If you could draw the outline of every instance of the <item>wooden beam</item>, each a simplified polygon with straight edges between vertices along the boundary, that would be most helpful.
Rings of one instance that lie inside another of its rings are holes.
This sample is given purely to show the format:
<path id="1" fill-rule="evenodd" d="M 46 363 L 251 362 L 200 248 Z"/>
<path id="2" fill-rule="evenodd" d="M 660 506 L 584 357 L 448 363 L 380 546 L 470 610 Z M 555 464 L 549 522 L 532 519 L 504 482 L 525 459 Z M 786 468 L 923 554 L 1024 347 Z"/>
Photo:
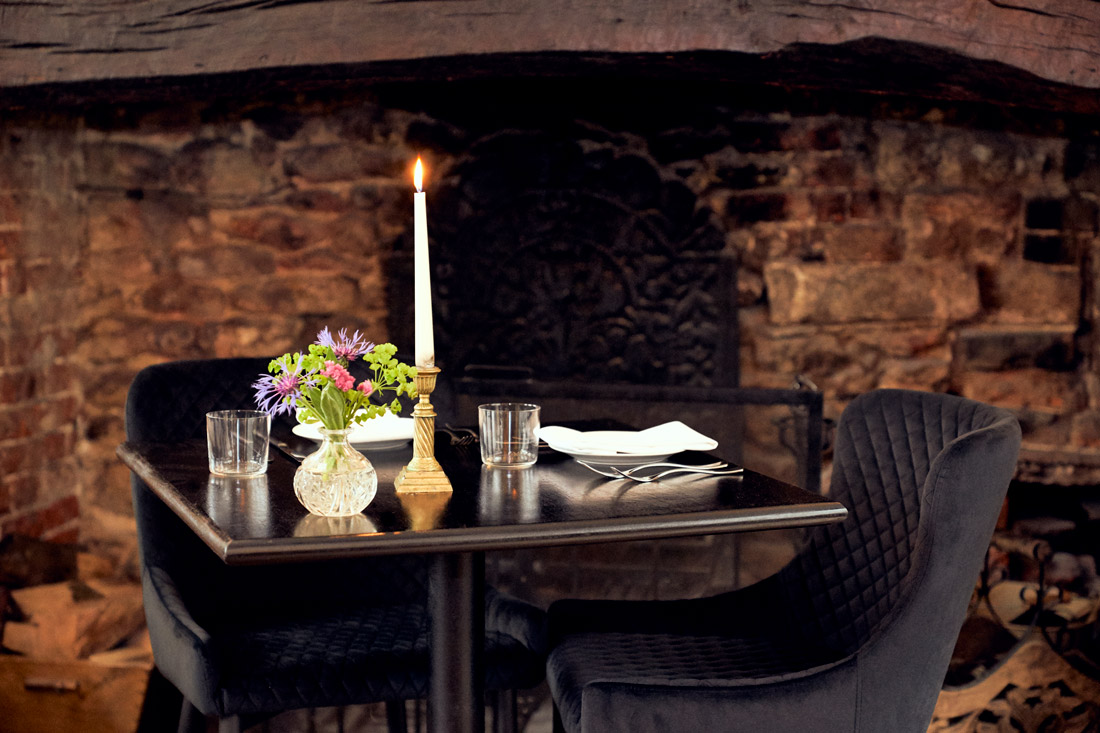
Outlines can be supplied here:
<path id="1" fill-rule="evenodd" d="M 59 0 L 52 2 L 0 0 L 0 88 L 45 84 L 187 76 L 260 70 L 488 55 L 567 52 L 642 54 L 735 52 L 765 56 L 802 44 L 837 45 L 872 38 L 921 45 L 979 61 L 996 61 L 1052 82 L 1087 89 L 1100 89 L 1100 3 L 1089 0 L 930 0 L 922 3 L 894 0 L 830 3 L 817 0 L 679 0 L 242 0 L 133 0 L 107 3 L 100 0 Z"/>

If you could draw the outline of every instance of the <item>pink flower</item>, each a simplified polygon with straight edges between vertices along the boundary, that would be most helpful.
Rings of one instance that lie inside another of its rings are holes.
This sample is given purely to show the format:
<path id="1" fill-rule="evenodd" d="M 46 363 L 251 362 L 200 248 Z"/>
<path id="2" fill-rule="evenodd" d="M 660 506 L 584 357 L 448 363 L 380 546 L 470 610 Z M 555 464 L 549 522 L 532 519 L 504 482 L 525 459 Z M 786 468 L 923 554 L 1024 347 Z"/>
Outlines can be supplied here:
<path id="1" fill-rule="evenodd" d="M 368 396 L 374 391 L 373 384 L 370 380 L 364 380 L 358 384 L 356 388 L 366 396 Z"/>
<path id="2" fill-rule="evenodd" d="M 349 373 L 345 367 L 331 360 L 326 360 L 320 374 L 333 380 L 337 388 L 343 391 L 350 390 L 354 385 L 354 377 Z"/>

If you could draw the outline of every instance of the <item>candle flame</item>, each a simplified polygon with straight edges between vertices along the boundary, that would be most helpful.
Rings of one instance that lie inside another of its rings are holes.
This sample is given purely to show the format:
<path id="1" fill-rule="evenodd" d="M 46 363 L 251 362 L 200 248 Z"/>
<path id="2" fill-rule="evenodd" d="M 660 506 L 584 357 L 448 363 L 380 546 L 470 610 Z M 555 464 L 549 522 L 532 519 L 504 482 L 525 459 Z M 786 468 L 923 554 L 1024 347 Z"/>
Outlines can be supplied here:
<path id="1" fill-rule="evenodd" d="M 423 174 L 423 167 L 420 156 L 418 156 L 414 169 L 413 178 L 417 192 L 422 192 Z"/>

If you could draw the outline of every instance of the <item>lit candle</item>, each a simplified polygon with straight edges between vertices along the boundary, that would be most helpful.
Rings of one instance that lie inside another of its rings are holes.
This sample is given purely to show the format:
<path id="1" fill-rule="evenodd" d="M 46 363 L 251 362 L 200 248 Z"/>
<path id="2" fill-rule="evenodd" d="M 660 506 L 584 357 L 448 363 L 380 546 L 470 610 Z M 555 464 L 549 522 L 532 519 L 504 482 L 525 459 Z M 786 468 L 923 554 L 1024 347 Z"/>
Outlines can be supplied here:
<path id="1" fill-rule="evenodd" d="M 426 201 L 423 189 L 423 167 L 419 156 L 414 169 L 414 184 L 416 188 L 414 195 L 414 276 L 415 332 L 415 364 L 419 367 L 434 366 L 435 362 L 429 258 L 426 213 Z"/>

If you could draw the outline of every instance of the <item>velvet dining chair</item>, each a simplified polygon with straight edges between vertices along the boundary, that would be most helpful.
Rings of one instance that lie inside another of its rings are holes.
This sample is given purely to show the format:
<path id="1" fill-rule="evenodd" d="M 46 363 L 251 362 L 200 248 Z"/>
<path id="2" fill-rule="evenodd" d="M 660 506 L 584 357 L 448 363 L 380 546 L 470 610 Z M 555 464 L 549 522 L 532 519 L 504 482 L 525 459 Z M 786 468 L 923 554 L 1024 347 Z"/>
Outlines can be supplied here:
<path id="1" fill-rule="evenodd" d="M 132 492 L 138 532 L 145 609 L 157 669 L 183 695 L 180 729 L 205 730 L 206 718 L 217 718 L 222 731 L 236 731 L 287 710 L 385 702 L 391 732 L 406 730 L 404 701 L 428 696 L 430 673 L 430 625 L 426 557 L 414 555 L 248 567 L 227 567 L 137 476 L 132 477 Z M 146 367 L 133 380 L 126 403 L 127 440 L 152 442 L 203 439 L 207 410 L 254 408 L 251 384 L 267 367 L 269 359 L 241 358 L 174 362 Z M 544 617 L 541 610 L 489 588 L 486 601 L 485 690 L 513 690 L 537 685 L 543 678 Z"/>
<path id="2" fill-rule="evenodd" d="M 548 680 L 555 704 L 555 728 L 573 733 L 715 731 L 922 733 L 926 730 L 1017 459 L 1021 436 L 1017 420 L 1008 411 L 955 396 L 899 390 L 879 390 L 858 397 L 845 408 L 836 433 L 830 496 L 850 509 L 845 522 L 811 529 L 803 550 L 779 572 L 746 588 L 707 598 L 651 602 L 561 600 L 551 605 Z"/>

